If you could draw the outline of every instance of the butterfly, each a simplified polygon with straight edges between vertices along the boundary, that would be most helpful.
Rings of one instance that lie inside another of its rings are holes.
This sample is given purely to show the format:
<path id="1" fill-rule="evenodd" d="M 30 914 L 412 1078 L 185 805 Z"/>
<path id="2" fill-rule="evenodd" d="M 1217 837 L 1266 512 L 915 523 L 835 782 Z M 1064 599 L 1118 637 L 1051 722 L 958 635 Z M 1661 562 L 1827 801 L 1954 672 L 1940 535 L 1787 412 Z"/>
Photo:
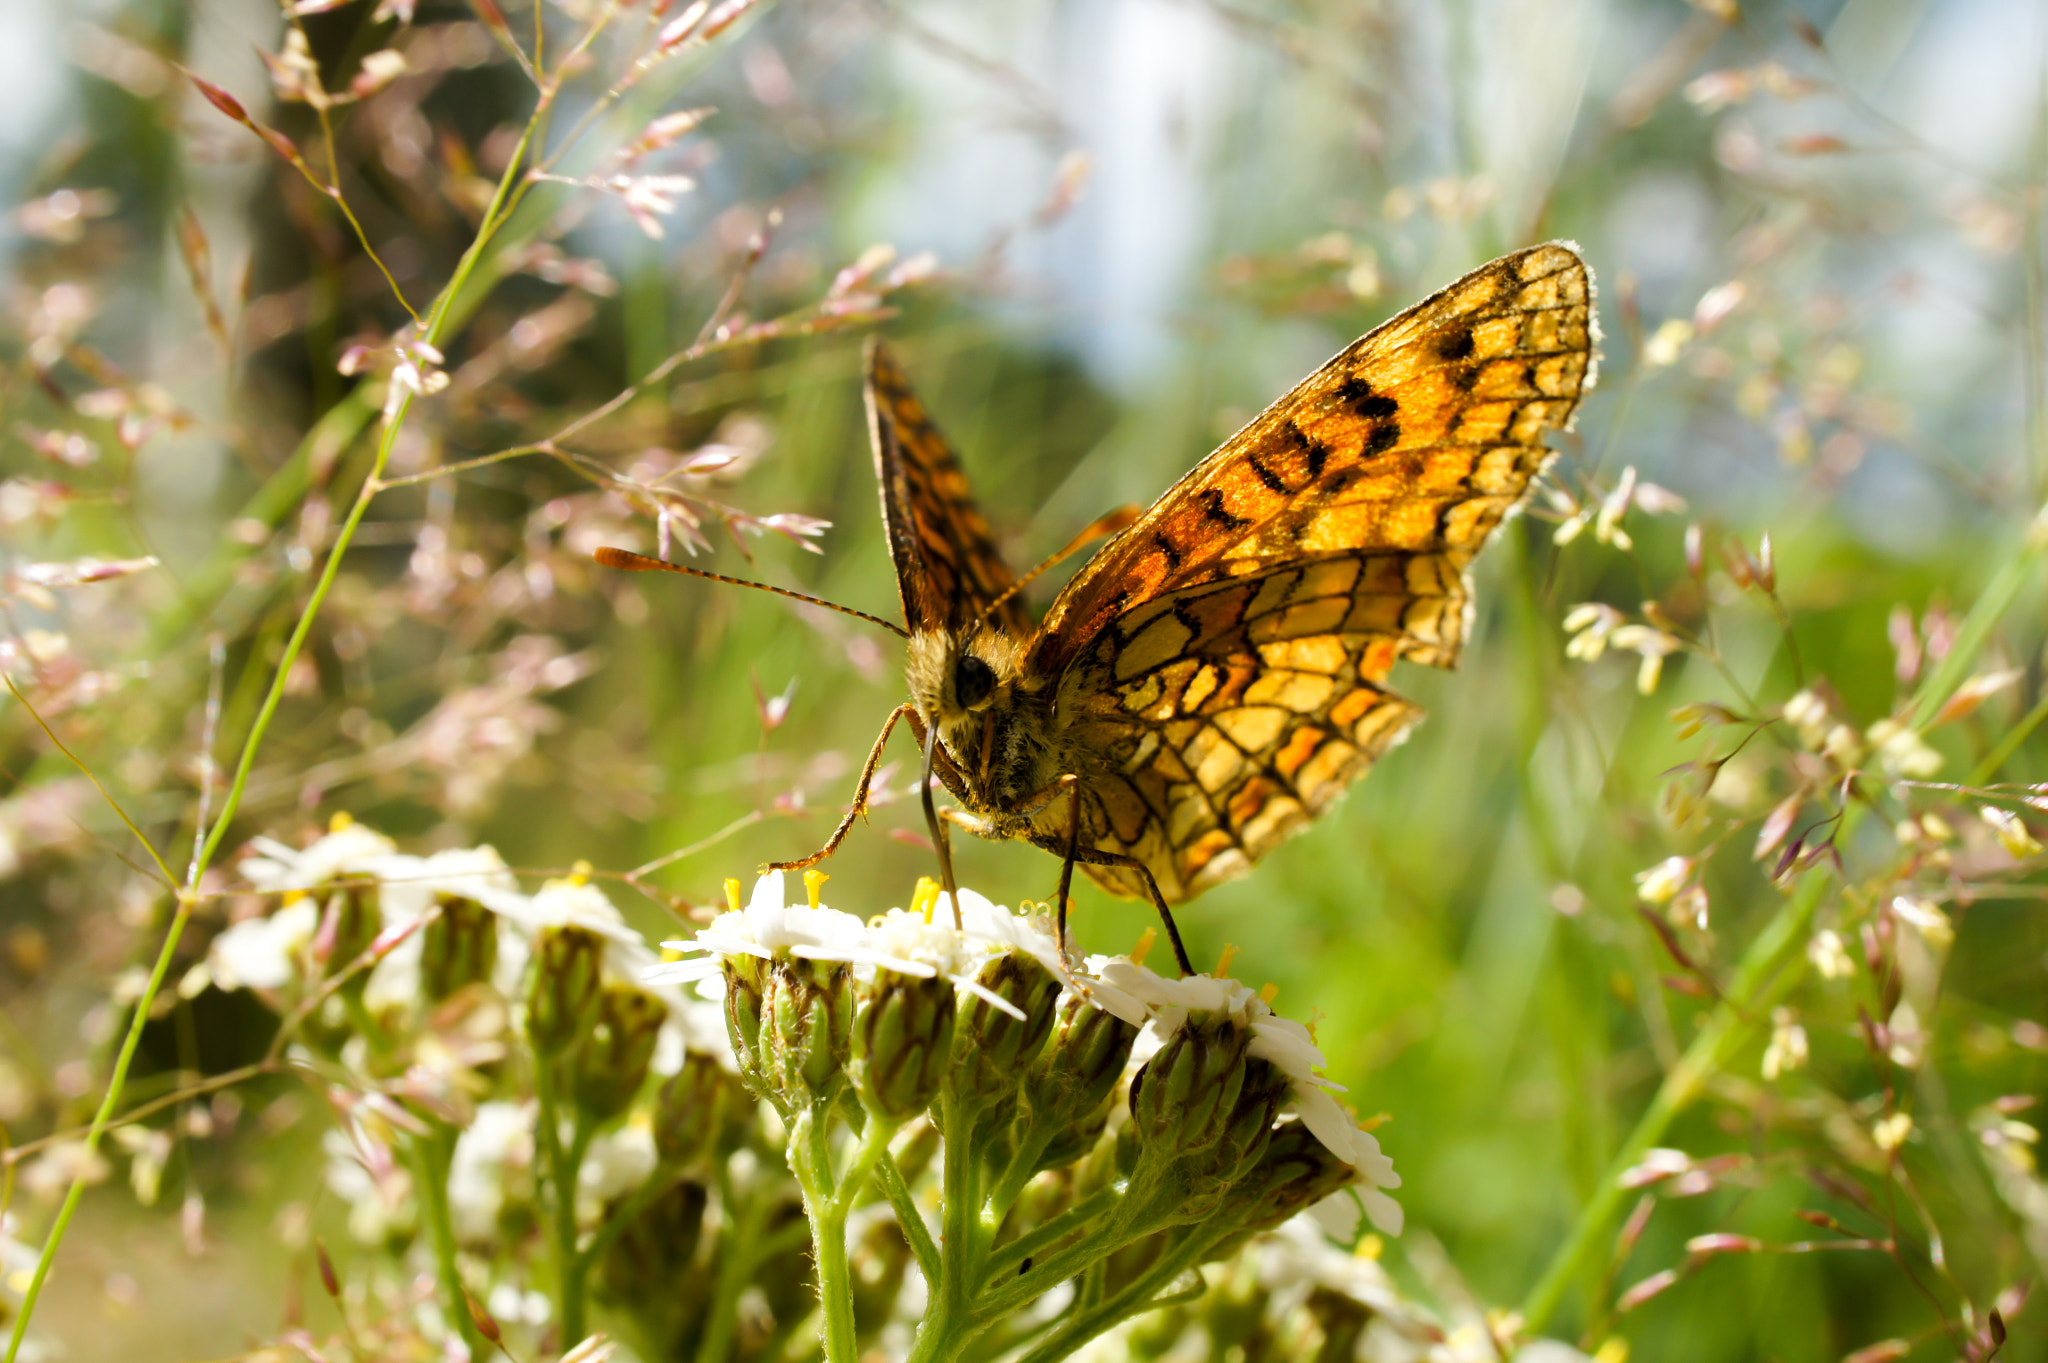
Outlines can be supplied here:
<path id="1" fill-rule="evenodd" d="M 954 888 L 945 821 L 990 838 L 1025 840 L 1063 857 L 1058 905 L 1061 946 L 1074 865 L 1118 896 L 1149 899 L 1161 915 L 1181 970 L 1194 973 L 1169 910 L 1249 868 L 1317 816 L 1407 733 L 1421 711 L 1385 686 L 1396 660 L 1452 667 L 1471 628 L 1470 564 L 1554 457 L 1544 438 L 1567 428 L 1597 369 L 1593 277 L 1573 244 L 1556 242 L 1512 253 L 1484 265 L 1354 341 L 1204 459 L 1143 512 L 1113 512 L 1089 529 L 1114 532 L 1035 621 L 1008 566 L 951 450 L 882 343 L 868 346 L 866 397 L 883 514 L 904 614 L 910 700 L 893 712 L 869 756 L 847 815 L 818 853 L 779 868 L 810 866 L 836 849 L 864 809 L 892 727 L 906 720 L 925 753 L 924 803 L 948 893 Z M 934 776 L 959 804 L 941 815 L 931 800 Z"/>

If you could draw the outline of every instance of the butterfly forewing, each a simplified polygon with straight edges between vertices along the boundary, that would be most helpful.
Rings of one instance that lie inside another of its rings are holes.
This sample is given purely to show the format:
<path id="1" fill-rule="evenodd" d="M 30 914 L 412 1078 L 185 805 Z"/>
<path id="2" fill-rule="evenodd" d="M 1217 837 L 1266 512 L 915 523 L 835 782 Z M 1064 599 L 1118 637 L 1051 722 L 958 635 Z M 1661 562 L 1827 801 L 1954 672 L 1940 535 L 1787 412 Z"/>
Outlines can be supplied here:
<path id="1" fill-rule="evenodd" d="M 908 628 L 958 630 L 980 620 L 1014 583 L 1015 577 L 997 550 L 987 522 L 978 509 L 955 454 L 929 418 L 891 354 L 877 339 L 868 346 L 865 389 L 883 512 Z M 1012 597 L 995 610 L 994 622 L 1022 637 L 1033 628 L 1020 599 Z"/>
<path id="2" fill-rule="evenodd" d="M 1542 433 L 1565 427 L 1593 372 L 1592 282 L 1574 248 L 1554 243 L 1509 255 L 1480 268 L 1350 345 L 1198 465 L 1078 574 L 1050 609 L 1030 656 L 1033 667 L 1056 673 L 1094 641 L 1111 620 L 1161 595 L 1221 578 L 1259 573 L 1303 558 L 1366 551 L 1441 554 L 1455 567 L 1468 563 L 1548 459 Z"/>

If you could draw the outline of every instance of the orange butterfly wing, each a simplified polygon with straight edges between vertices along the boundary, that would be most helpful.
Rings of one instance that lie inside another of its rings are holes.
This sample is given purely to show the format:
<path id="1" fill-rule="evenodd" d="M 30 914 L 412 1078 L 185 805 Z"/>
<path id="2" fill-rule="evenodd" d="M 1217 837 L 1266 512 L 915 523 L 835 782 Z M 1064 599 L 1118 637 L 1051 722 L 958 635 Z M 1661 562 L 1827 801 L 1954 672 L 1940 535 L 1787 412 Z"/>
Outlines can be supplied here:
<path id="1" fill-rule="evenodd" d="M 1010 589 L 1016 578 L 996 548 L 989 526 L 972 497 L 955 453 L 931 421 L 888 349 L 876 338 L 867 348 L 865 394 L 884 517 L 907 626 L 913 631 L 924 629 L 961 630 L 983 617 Z M 993 622 L 1022 638 L 1034 628 L 1020 598 L 1013 595 L 994 611 Z"/>
<path id="2" fill-rule="evenodd" d="M 1173 903 L 1241 872 L 1323 809 L 1407 729 L 1420 711 L 1381 686 L 1397 657 L 1445 667 L 1454 663 L 1469 627 L 1469 564 L 1552 457 L 1542 437 L 1567 426 L 1596 369 L 1592 280 L 1574 247 L 1553 242 L 1488 263 L 1353 343 L 1198 465 L 1092 560 L 1057 598 L 1026 656 L 1026 673 L 1057 676 L 1067 750 L 1084 777 L 1083 839 L 1090 847 L 1143 860 Z M 1115 892 L 1137 896 L 1143 887 L 1129 868 L 1089 866 Z"/>

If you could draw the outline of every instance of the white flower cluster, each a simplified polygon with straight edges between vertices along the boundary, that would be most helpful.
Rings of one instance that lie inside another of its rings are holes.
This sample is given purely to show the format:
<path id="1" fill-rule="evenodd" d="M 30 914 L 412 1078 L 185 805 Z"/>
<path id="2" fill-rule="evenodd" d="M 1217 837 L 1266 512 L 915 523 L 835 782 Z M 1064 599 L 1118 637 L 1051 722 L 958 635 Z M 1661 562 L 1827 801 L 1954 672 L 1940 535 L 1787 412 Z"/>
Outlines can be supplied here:
<path id="1" fill-rule="evenodd" d="M 788 904 L 781 872 L 761 876 L 747 905 L 719 916 L 692 940 L 663 942 L 664 947 L 693 957 L 656 966 L 641 977 L 648 983 L 693 983 L 716 990 L 727 956 L 789 957 L 847 963 L 859 979 L 884 969 L 922 978 L 945 977 L 961 989 L 1015 1015 L 1014 1006 L 978 985 L 974 978 L 989 958 L 1012 951 L 1030 955 L 1067 984 L 1068 993 L 1145 1031 L 1133 1056 L 1133 1066 L 1150 1057 L 1193 1014 L 1230 1014 L 1253 1033 L 1249 1053 L 1276 1066 L 1289 1080 L 1291 1095 L 1284 1111 L 1298 1118 L 1319 1141 L 1361 1175 L 1357 1191 L 1374 1226 L 1398 1235 L 1402 1210 L 1386 1193 L 1401 1181 L 1376 1141 L 1331 1095 L 1342 1088 L 1319 1076 L 1326 1061 L 1303 1024 L 1276 1015 L 1258 993 L 1235 981 L 1207 976 L 1168 979 L 1125 957 L 1090 957 L 1082 974 L 1070 976 L 1050 933 L 969 889 L 959 892 L 961 927 L 955 928 L 948 901 L 941 894 L 929 915 L 899 908 L 868 922 L 817 903 L 814 878 L 810 905 Z"/>
<path id="2" fill-rule="evenodd" d="M 550 881 L 533 893 L 524 892 L 500 855 L 490 846 L 447 850 L 423 856 L 401 853 L 390 839 L 358 823 L 344 822 L 302 851 L 262 837 L 239 868 L 253 890 L 284 901 L 267 914 L 236 921 L 215 938 L 201 971 L 217 988 L 277 991 L 311 977 L 309 958 L 329 893 L 346 884 L 375 888 L 381 924 L 363 1001 L 374 1012 L 410 1005 L 418 999 L 424 923 L 442 894 L 474 900 L 495 915 L 498 941 L 492 983 L 506 998 L 516 998 L 537 937 L 548 926 L 577 925 L 606 941 L 606 969 L 624 979 L 638 979 L 658 958 L 599 888 L 579 878 Z M 677 990 L 659 991 L 675 1020 L 654 1060 L 657 1074 L 674 1071 L 683 1049 L 708 1050 L 732 1065 L 721 1019 Z"/>

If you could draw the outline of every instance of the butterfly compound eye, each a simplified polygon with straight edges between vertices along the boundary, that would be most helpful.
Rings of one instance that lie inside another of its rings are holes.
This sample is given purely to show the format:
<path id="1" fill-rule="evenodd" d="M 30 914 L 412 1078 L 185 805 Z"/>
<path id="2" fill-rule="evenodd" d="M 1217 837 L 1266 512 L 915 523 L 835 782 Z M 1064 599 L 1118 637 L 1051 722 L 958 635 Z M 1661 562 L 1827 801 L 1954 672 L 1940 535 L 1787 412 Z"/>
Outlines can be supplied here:
<path id="1" fill-rule="evenodd" d="M 955 700 L 961 708 L 971 710 L 978 706 L 990 696 L 996 687 L 996 677 L 991 667 L 981 659 L 970 654 L 962 656 L 956 665 L 954 680 Z"/>

